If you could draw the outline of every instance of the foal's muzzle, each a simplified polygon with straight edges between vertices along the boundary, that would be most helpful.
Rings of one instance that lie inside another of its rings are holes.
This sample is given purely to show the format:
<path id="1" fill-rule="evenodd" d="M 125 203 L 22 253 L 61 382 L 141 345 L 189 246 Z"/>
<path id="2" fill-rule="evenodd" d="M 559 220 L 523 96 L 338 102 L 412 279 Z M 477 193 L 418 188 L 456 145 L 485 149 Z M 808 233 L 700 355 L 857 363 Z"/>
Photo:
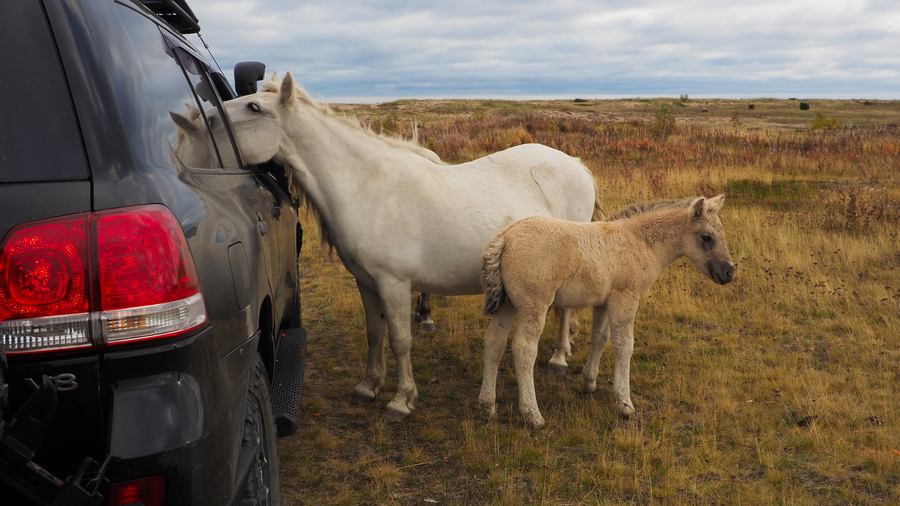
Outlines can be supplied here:
<path id="1" fill-rule="evenodd" d="M 730 283 L 734 278 L 735 270 L 735 266 L 732 262 L 711 260 L 706 264 L 711 278 L 718 284 L 723 285 Z"/>

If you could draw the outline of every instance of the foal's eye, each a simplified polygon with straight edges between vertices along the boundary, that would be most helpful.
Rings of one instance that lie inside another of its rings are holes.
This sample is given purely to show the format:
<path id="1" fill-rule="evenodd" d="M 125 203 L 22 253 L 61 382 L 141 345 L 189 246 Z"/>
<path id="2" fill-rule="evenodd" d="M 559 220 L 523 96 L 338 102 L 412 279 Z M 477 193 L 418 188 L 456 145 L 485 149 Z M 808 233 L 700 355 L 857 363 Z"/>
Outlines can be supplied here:
<path id="1" fill-rule="evenodd" d="M 249 103 L 248 102 L 247 108 L 256 113 L 260 112 L 260 108 L 258 104 L 253 102 Z"/>
<path id="2" fill-rule="evenodd" d="M 711 243 L 713 240 L 712 236 L 706 234 L 702 234 L 704 235 L 701 235 L 701 240 L 705 243 Z"/>

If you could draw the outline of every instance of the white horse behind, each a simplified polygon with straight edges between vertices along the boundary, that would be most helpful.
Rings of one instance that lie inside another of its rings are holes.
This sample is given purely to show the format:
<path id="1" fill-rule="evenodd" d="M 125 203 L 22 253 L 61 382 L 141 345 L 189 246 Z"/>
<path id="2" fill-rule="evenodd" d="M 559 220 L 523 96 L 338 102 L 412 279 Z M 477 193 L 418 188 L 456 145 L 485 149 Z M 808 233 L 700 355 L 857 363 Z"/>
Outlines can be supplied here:
<path id="1" fill-rule="evenodd" d="M 312 205 L 324 239 L 328 240 L 356 280 L 365 310 L 368 345 L 367 372 L 354 391 L 355 399 L 369 402 L 377 397 L 385 381 L 384 338 L 388 330 L 397 365 L 397 392 L 388 405 L 388 416 L 399 419 L 411 413 L 417 393 L 411 366 L 410 291 L 449 295 L 482 294 L 479 281 L 482 247 L 508 224 L 528 216 L 548 216 L 585 223 L 602 216 L 593 177 L 581 162 L 559 151 L 540 145 L 522 145 L 461 165 L 447 166 L 430 160 L 419 145 L 404 145 L 361 127 L 357 121 L 337 116 L 328 108 L 311 100 L 288 73 L 278 85 L 263 86 L 260 92 L 226 102 L 225 107 L 235 129 L 236 139 L 246 163 L 261 163 L 272 159 L 290 169 L 292 193 Z M 211 112 L 211 123 L 215 138 L 225 140 L 221 124 Z"/>

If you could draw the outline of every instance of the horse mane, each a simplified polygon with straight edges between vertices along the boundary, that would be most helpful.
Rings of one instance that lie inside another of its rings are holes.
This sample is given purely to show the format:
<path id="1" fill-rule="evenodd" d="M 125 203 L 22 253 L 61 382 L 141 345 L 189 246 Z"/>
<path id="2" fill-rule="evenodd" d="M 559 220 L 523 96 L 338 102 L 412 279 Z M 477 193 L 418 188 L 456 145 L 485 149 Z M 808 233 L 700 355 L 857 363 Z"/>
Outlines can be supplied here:
<path id="1" fill-rule="evenodd" d="M 647 202 L 629 206 L 620 209 L 603 221 L 615 221 L 630 218 L 637 215 L 653 211 L 686 208 L 697 198 L 693 198 L 670 200 L 663 200 L 651 202 Z"/>
<path id="2" fill-rule="evenodd" d="M 414 129 L 414 139 L 408 140 L 394 136 L 379 134 L 363 124 L 355 117 L 338 115 L 325 103 L 316 102 L 301 85 L 295 83 L 294 90 L 294 96 L 301 102 L 312 107 L 322 114 L 370 136 L 378 139 L 393 147 L 407 150 L 439 164 L 443 163 L 435 153 L 418 144 L 418 130 Z M 320 232 L 320 242 L 330 255 L 334 252 L 334 245 L 330 229 L 317 207 L 307 193 L 293 176 L 292 171 L 286 170 L 289 190 L 294 204 L 306 208 L 307 217 L 311 212 Z M 260 86 L 258 92 L 263 93 L 280 93 L 282 80 L 276 71 L 269 80 L 263 82 Z"/>
<path id="3" fill-rule="evenodd" d="M 359 131 L 385 142 L 392 147 L 404 149 L 437 163 L 443 163 L 435 153 L 421 146 L 418 142 L 418 128 L 413 128 L 413 139 L 407 139 L 397 136 L 378 133 L 362 123 L 354 116 L 337 115 L 325 102 L 316 102 L 301 85 L 295 84 L 294 91 L 295 97 L 303 103 L 313 107 L 324 115 L 335 119 Z M 266 92 L 279 93 L 282 80 L 275 71 L 270 80 L 264 82 L 260 85 L 259 92 Z"/>

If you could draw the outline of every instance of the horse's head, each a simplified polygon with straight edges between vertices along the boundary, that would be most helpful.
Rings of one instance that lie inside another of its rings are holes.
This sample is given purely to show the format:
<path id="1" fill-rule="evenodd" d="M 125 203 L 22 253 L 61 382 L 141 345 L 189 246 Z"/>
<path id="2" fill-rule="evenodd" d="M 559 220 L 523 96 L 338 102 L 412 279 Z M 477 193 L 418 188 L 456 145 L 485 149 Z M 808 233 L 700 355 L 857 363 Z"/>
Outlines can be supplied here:
<path id="1" fill-rule="evenodd" d="M 722 208 L 724 201 L 724 194 L 710 199 L 700 198 L 693 201 L 688 208 L 690 213 L 688 230 L 685 238 L 684 253 L 699 271 L 707 276 L 717 283 L 723 285 L 734 280 L 735 266 L 730 256 L 726 243 L 723 226 L 718 216 L 718 211 Z"/>
<path id="2" fill-rule="evenodd" d="M 186 104 L 188 111 L 185 115 L 170 111 L 170 116 L 176 127 L 177 139 L 174 151 L 177 158 L 187 167 L 204 168 L 211 168 L 217 165 L 211 140 L 205 128 L 205 124 L 200 118 L 200 110 L 191 104 Z"/>
<path id="3" fill-rule="evenodd" d="M 284 130 L 284 120 L 296 105 L 295 88 L 291 74 L 287 73 L 280 83 L 273 81 L 264 85 L 259 92 L 227 101 L 224 105 L 233 127 L 235 137 L 245 162 L 252 164 L 264 163 L 274 158 L 281 148 L 285 139 Z M 214 112 L 209 115 L 210 126 L 218 142 L 227 140 L 218 114 Z"/>

